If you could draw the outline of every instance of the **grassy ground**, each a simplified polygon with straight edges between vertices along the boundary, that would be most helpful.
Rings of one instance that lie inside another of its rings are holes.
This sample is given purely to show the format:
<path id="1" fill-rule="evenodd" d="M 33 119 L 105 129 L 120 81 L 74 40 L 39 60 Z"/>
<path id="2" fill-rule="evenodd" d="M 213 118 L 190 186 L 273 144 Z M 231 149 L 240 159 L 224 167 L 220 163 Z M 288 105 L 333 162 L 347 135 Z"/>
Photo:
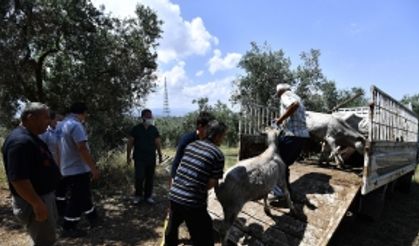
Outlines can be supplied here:
<path id="1" fill-rule="evenodd" d="M 124 151 L 111 153 L 102 158 L 99 164 L 102 170 L 102 177 L 100 181 L 94 184 L 94 195 L 97 207 L 104 219 L 103 225 L 90 231 L 87 238 L 66 240 L 60 239 L 57 245 L 159 245 L 163 230 L 163 226 L 168 204 L 167 195 L 169 175 L 166 166 L 158 166 L 155 183 L 155 197 L 158 203 L 152 206 L 145 204 L 134 206 L 131 202 L 130 196 L 133 190 L 133 167 L 126 164 Z M 415 175 L 415 181 L 410 194 L 395 193 L 386 203 L 382 217 L 378 222 L 367 222 L 360 220 L 353 216 L 347 216 L 342 222 L 335 234 L 330 245 L 411 245 L 419 246 L 419 167 Z M 26 245 L 27 239 L 24 230 L 15 222 L 10 209 L 10 198 L 5 179 L 3 166 L 0 160 L 0 231 L 1 245 Z M 237 148 L 230 148 L 223 146 L 222 150 L 226 158 L 226 168 L 237 162 Z M 181 238 L 188 238 L 187 230 L 181 228 Z M 165 149 L 163 154 L 174 155 L 174 149 Z M 87 224 L 83 220 L 81 227 L 86 228 Z"/>

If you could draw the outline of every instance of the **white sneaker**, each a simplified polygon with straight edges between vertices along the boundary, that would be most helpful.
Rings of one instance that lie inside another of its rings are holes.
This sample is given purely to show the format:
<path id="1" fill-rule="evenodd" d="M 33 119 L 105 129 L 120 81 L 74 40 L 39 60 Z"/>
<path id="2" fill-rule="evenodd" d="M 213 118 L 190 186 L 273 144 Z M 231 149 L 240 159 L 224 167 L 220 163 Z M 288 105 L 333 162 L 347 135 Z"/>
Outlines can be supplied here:
<path id="1" fill-rule="evenodd" d="M 142 200 L 140 196 L 134 196 L 133 200 L 133 204 L 137 205 L 138 204 L 139 204 L 141 200 Z"/>
<path id="2" fill-rule="evenodd" d="M 146 202 L 150 204 L 155 204 L 154 198 L 153 200 L 150 196 L 149 198 L 146 199 Z"/>

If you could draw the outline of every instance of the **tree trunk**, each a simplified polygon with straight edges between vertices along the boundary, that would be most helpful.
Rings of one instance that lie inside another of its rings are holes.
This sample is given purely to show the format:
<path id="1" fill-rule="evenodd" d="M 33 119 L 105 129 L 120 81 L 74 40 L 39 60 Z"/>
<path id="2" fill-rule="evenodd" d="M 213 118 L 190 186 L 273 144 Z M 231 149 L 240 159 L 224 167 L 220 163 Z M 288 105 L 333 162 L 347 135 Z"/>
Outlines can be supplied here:
<path id="1" fill-rule="evenodd" d="M 58 49 L 51 49 L 42 54 L 36 63 L 35 70 L 36 79 L 37 97 L 38 101 L 44 103 L 45 101 L 45 94 L 43 86 L 43 66 L 44 62 L 48 55 L 58 52 Z"/>
<path id="2" fill-rule="evenodd" d="M 36 79 L 36 86 L 37 100 L 40 102 L 44 103 L 45 101 L 45 94 L 43 89 L 43 85 L 42 66 L 43 68 L 42 64 L 43 60 L 42 61 L 38 61 L 38 63 L 36 63 L 35 71 Z"/>

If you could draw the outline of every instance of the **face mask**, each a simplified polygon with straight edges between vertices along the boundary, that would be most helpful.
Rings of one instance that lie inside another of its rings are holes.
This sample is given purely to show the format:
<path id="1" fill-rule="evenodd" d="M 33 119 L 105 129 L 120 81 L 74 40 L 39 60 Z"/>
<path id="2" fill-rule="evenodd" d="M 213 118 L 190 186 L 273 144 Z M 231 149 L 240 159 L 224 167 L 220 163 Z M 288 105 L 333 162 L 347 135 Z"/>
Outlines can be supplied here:
<path id="1" fill-rule="evenodd" d="M 144 124 L 147 125 L 153 125 L 154 124 L 154 120 L 152 119 L 144 119 Z"/>

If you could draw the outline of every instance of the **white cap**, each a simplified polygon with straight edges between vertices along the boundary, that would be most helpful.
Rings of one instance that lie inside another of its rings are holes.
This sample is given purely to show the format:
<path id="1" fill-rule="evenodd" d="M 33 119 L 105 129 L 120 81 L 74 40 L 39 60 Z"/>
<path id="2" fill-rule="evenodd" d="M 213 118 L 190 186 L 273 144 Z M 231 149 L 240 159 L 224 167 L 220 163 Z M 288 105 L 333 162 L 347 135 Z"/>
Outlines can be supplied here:
<path id="1" fill-rule="evenodd" d="M 290 88 L 291 88 L 289 84 L 283 83 L 279 83 L 276 87 L 276 92 L 290 90 Z"/>

